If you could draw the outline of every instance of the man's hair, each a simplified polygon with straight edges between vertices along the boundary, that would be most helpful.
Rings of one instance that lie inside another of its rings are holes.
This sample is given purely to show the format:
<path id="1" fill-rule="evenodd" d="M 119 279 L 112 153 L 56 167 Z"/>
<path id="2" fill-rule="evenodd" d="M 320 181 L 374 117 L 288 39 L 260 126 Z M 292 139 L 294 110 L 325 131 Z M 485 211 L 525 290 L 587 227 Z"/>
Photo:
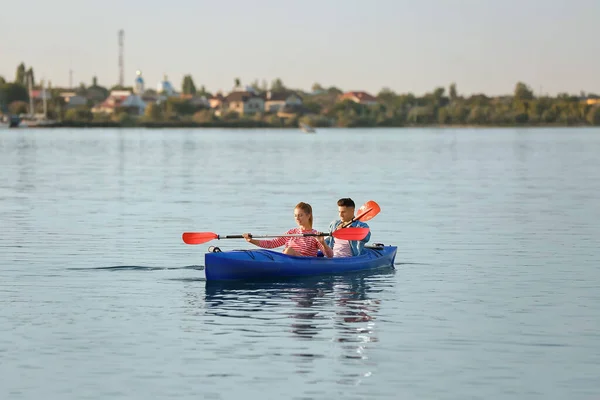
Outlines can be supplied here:
<path id="1" fill-rule="evenodd" d="M 338 206 L 355 208 L 355 204 L 353 200 L 350 198 L 342 198 L 338 200 L 337 204 Z"/>

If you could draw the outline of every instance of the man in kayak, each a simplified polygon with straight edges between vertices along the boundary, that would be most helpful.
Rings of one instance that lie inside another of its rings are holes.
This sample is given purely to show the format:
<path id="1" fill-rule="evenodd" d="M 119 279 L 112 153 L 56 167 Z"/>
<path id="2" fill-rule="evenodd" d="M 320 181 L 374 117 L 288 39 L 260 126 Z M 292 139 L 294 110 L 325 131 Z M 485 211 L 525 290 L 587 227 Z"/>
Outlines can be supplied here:
<path id="1" fill-rule="evenodd" d="M 357 220 L 353 222 L 355 210 L 355 202 L 350 198 L 340 198 L 337 203 L 340 219 L 332 221 L 329 227 L 330 232 L 347 227 L 360 227 L 369 228 L 368 224 Z M 357 241 L 351 241 L 339 239 L 336 239 L 332 236 L 327 237 L 325 241 L 328 246 L 333 249 L 333 257 L 350 257 L 360 255 L 364 248 L 365 244 L 369 241 L 371 234 L 370 230 L 367 235 L 363 240 Z"/>

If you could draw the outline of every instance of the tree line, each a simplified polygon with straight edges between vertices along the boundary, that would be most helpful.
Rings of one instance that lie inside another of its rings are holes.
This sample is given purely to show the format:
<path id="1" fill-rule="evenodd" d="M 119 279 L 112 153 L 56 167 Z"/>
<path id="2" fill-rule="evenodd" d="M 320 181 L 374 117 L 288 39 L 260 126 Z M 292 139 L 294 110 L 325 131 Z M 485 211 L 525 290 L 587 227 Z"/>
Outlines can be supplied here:
<path id="1" fill-rule="evenodd" d="M 80 84 L 74 91 L 88 100 L 86 105 L 68 110 L 63 99 L 57 94 L 64 89 L 52 88 L 50 81 L 42 84 L 50 89 L 51 98 L 47 103 L 48 117 L 73 124 L 168 126 L 248 126 L 297 127 L 300 121 L 315 126 L 362 127 L 445 126 L 600 126 L 600 96 L 589 93 L 572 94 L 562 93 L 556 96 L 536 95 L 528 85 L 522 82 L 517 82 L 512 93 L 504 96 L 488 96 L 484 94 L 461 95 L 454 83 L 445 88 L 439 87 L 420 96 L 409 93 L 397 93 L 385 87 L 376 95 L 377 105 L 361 105 L 350 100 L 340 101 L 339 96 L 344 92 L 336 87 L 324 87 L 316 82 L 308 92 L 289 88 L 278 78 L 269 83 L 256 80 L 243 88 L 240 78 L 234 78 L 232 90 L 244 90 L 249 87 L 259 94 L 268 91 L 294 91 L 303 98 L 304 107 L 285 117 L 263 112 L 251 115 L 240 115 L 230 112 L 218 113 L 199 105 L 194 105 L 188 98 L 172 97 L 163 102 L 149 104 L 143 117 L 132 116 L 130 110 L 120 109 L 112 116 L 91 113 L 91 107 L 105 99 L 112 90 L 133 88 L 116 86 L 108 88 L 99 85 L 95 76 L 90 85 Z M 35 82 L 34 69 L 21 63 L 17 68 L 14 80 L 10 82 L 0 76 L 0 112 L 18 114 L 29 114 L 29 80 L 36 89 L 42 85 Z M 198 88 L 190 74 L 183 76 L 181 87 L 181 94 L 212 97 L 203 84 Z M 34 111 L 41 112 L 39 101 Z M 151 88 L 145 92 L 157 94 Z"/>

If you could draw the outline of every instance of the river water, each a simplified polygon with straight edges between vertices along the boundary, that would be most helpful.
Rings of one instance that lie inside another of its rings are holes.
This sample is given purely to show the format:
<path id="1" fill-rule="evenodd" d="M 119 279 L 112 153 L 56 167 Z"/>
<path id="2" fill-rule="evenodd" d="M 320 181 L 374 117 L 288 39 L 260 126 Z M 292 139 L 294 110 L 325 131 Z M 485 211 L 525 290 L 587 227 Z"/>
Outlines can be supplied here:
<path id="1" fill-rule="evenodd" d="M 600 129 L 558 129 L 320 129 L 313 135 L 294 130 L 5 129 L 0 132 L 0 395 L 1 399 L 237 399 L 241 398 L 280 399 L 600 399 L 600 156 Z M 295 281 L 222 285 L 204 281 L 204 253 L 211 243 L 223 249 L 252 248 L 242 240 L 221 240 L 194 247 L 181 243 L 182 231 L 209 231 L 221 234 L 278 234 L 294 226 L 293 208 L 300 200 L 313 205 L 316 229 L 323 231 L 336 216 L 339 197 L 352 197 L 358 205 L 375 199 L 383 211 L 369 222 L 373 242 L 398 245 L 395 270 Z"/>

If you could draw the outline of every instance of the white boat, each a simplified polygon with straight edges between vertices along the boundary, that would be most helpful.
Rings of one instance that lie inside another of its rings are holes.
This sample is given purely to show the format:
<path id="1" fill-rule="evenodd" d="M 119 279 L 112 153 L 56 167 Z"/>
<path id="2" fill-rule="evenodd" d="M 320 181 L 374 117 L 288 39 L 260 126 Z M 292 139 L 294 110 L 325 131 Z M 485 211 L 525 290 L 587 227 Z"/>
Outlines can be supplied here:
<path id="1" fill-rule="evenodd" d="M 41 94 L 43 102 L 43 114 L 34 114 L 33 92 L 32 81 L 30 78 L 29 83 L 30 110 L 29 115 L 21 119 L 21 126 L 28 127 L 36 127 L 51 126 L 55 125 L 57 121 L 53 120 L 47 118 L 47 108 L 46 89 L 42 81 L 42 90 Z"/>
<path id="2" fill-rule="evenodd" d="M 309 125 L 304 123 L 300 123 L 299 125 L 301 130 L 306 133 L 316 133 L 316 131 L 314 128 Z"/>

